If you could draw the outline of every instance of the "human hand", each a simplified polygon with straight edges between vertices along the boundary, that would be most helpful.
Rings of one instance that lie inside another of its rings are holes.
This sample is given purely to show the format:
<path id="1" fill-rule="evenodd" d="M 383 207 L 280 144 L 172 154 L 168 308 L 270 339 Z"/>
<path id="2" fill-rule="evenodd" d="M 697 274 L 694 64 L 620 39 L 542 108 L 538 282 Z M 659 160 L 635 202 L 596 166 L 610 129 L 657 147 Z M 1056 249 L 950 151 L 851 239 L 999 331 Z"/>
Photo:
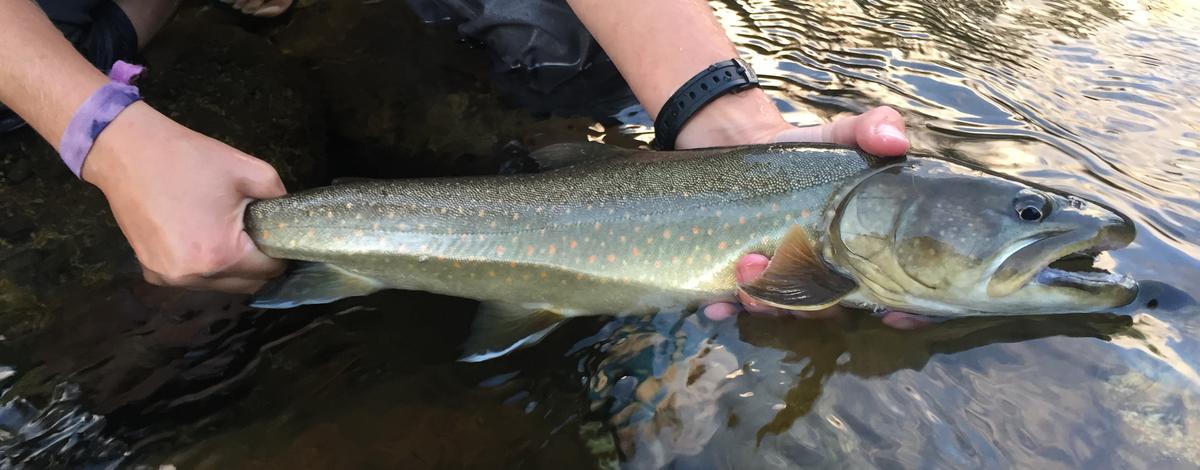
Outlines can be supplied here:
<path id="1" fill-rule="evenodd" d="M 224 3 L 231 4 L 232 8 L 246 14 L 258 17 L 274 17 L 280 15 L 292 5 L 293 0 L 220 0 Z"/>
<path id="2" fill-rule="evenodd" d="M 100 188 L 107 198 L 115 218 L 142 265 L 145 279 L 152 284 L 243 293 L 251 293 L 282 272 L 285 263 L 262 254 L 243 230 L 243 213 L 248 201 L 285 195 L 284 186 L 274 169 L 268 164 L 179 125 L 142 102 L 137 102 L 122 112 L 98 137 L 82 169 L 82 177 Z"/>
<path id="3" fill-rule="evenodd" d="M 833 143 L 858 147 L 869 153 L 879 156 L 901 156 L 907 152 L 909 145 L 905 132 L 905 124 L 901 114 L 887 106 L 873 109 L 863 114 L 840 119 L 829 124 L 807 127 L 796 127 L 780 120 L 771 120 L 755 129 L 743 129 L 736 133 L 741 143 L 810 142 Z M 739 284 L 751 281 L 760 276 L 767 266 L 769 259 L 761 254 L 754 253 L 743 256 L 736 265 L 737 280 Z M 927 323 L 918 317 L 902 312 L 888 311 L 883 317 L 884 324 L 900 329 L 914 329 Z M 716 303 L 706 307 L 704 313 L 710 318 L 717 320 L 733 316 L 738 310 L 736 305 L 729 303 Z M 784 314 L 784 310 L 758 304 L 739 290 L 739 301 L 748 312 L 763 314 Z M 812 312 L 788 312 L 806 318 L 824 318 L 832 314 L 832 310 Z M 699 145 L 688 141 L 691 146 L 714 145 L 711 141 Z M 722 133 L 708 133 L 709 138 Z M 719 146 L 732 142 L 718 142 Z"/>

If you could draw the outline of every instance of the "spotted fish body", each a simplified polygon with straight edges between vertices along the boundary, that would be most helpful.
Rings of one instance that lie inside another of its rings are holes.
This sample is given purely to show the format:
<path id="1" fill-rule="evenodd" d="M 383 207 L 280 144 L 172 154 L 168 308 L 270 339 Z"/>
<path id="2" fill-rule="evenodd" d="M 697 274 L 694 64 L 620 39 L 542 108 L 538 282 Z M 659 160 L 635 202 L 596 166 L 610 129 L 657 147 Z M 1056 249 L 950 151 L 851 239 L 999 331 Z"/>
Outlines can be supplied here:
<path id="1" fill-rule="evenodd" d="M 415 179 L 337 185 L 251 205 L 246 227 L 262 250 L 271 257 L 329 263 L 379 283 L 381 287 L 409 289 L 551 309 L 565 315 L 639 312 L 688 303 L 729 297 L 735 287 L 734 262 L 747 252 L 771 253 L 790 226 L 798 224 L 814 235 L 822 233 L 821 215 L 836 187 L 871 168 L 876 159 L 835 146 L 759 146 L 730 150 L 662 153 L 629 151 L 594 163 L 583 163 L 536 174 L 488 177 Z"/>
<path id="2" fill-rule="evenodd" d="M 1133 280 L 1089 267 L 1095 254 L 1129 244 L 1135 235 L 1129 219 L 1102 205 L 1066 193 L 942 159 L 923 157 L 878 159 L 852 149 L 810 144 L 783 144 L 673 152 L 634 151 L 598 144 L 568 144 L 541 149 L 532 156 L 547 172 L 508 176 L 370 181 L 321 188 L 249 205 L 244 224 L 258 246 L 271 257 L 310 262 L 259 294 L 255 305 L 274 308 L 331 301 L 388 288 L 420 290 L 484 301 L 475 329 L 492 333 L 467 348 L 484 352 L 470 357 L 491 357 L 540 338 L 563 316 L 648 313 L 671 307 L 731 299 L 736 288 L 762 304 L 793 310 L 817 310 L 838 303 L 858 307 L 891 309 L 941 317 L 1101 312 L 1132 302 L 1137 289 Z M 760 278 L 736 285 L 735 261 L 750 251 L 773 256 Z M 1085 259 L 1088 267 L 1062 265 Z"/>

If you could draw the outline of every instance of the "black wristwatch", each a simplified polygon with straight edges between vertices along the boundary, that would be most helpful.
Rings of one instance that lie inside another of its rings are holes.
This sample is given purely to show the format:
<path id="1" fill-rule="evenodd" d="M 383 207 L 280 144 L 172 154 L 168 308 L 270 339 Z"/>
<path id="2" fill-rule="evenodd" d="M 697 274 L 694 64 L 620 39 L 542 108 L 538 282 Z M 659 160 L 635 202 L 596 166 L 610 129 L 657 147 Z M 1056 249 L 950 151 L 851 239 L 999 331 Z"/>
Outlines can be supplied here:
<path id="1" fill-rule="evenodd" d="M 660 111 L 655 121 L 655 136 L 654 147 L 660 150 L 674 150 L 679 131 L 700 109 L 717 98 L 725 94 L 759 86 L 757 75 L 746 62 L 738 57 L 730 60 L 719 62 L 710 66 L 687 82 L 672 95 Z"/>

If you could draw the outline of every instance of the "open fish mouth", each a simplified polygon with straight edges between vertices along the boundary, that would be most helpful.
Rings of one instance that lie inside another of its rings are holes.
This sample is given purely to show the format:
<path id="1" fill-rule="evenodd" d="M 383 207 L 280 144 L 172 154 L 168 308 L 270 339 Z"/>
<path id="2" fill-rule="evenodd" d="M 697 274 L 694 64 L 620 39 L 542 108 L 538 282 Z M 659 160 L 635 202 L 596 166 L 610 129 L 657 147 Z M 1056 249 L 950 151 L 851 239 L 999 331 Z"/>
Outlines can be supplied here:
<path id="1" fill-rule="evenodd" d="M 1042 234 L 1039 238 L 1016 251 L 1001 263 L 988 287 L 989 294 L 998 297 L 1010 295 L 1028 286 L 1036 285 L 1058 289 L 1072 289 L 1086 295 L 1079 300 L 1087 305 L 1114 307 L 1130 303 L 1136 295 L 1136 282 L 1127 276 L 1096 267 L 1097 258 L 1101 253 L 1125 247 L 1132 241 L 1132 230 L 1124 226 L 1116 226 L 1111 229 L 1094 232 L 1090 235 L 1079 232 L 1055 232 Z"/>
<path id="2" fill-rule="evenodd" d="M 1136 282 L 1131 278 L 1122 274 L 1109 271 L 1095 266 L 1098 257 L 1101 253 L 1120 248 L 1126 245 L 1109 244 L 1071 253 L 1050 260 L 1041 267 L 1029 282 L 1048 286 L 1072 288 L 1096 294 L 1113 289 L 1128 291 L 1136 291 Z"/>

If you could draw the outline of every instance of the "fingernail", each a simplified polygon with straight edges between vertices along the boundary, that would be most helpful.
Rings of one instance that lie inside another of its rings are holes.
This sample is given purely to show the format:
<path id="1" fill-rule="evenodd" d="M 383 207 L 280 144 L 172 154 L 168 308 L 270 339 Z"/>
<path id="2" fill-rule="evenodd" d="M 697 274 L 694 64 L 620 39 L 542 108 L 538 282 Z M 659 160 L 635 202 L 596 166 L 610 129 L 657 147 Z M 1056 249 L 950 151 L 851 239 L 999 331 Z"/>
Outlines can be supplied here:
<path id="1" fill-rule="evenodd" d="M 907 138 L 903 131 L 890 124 L 880 124 L 876 129 L 876 134 L 886 139 L 893 140 L 906 141 Z"/>

